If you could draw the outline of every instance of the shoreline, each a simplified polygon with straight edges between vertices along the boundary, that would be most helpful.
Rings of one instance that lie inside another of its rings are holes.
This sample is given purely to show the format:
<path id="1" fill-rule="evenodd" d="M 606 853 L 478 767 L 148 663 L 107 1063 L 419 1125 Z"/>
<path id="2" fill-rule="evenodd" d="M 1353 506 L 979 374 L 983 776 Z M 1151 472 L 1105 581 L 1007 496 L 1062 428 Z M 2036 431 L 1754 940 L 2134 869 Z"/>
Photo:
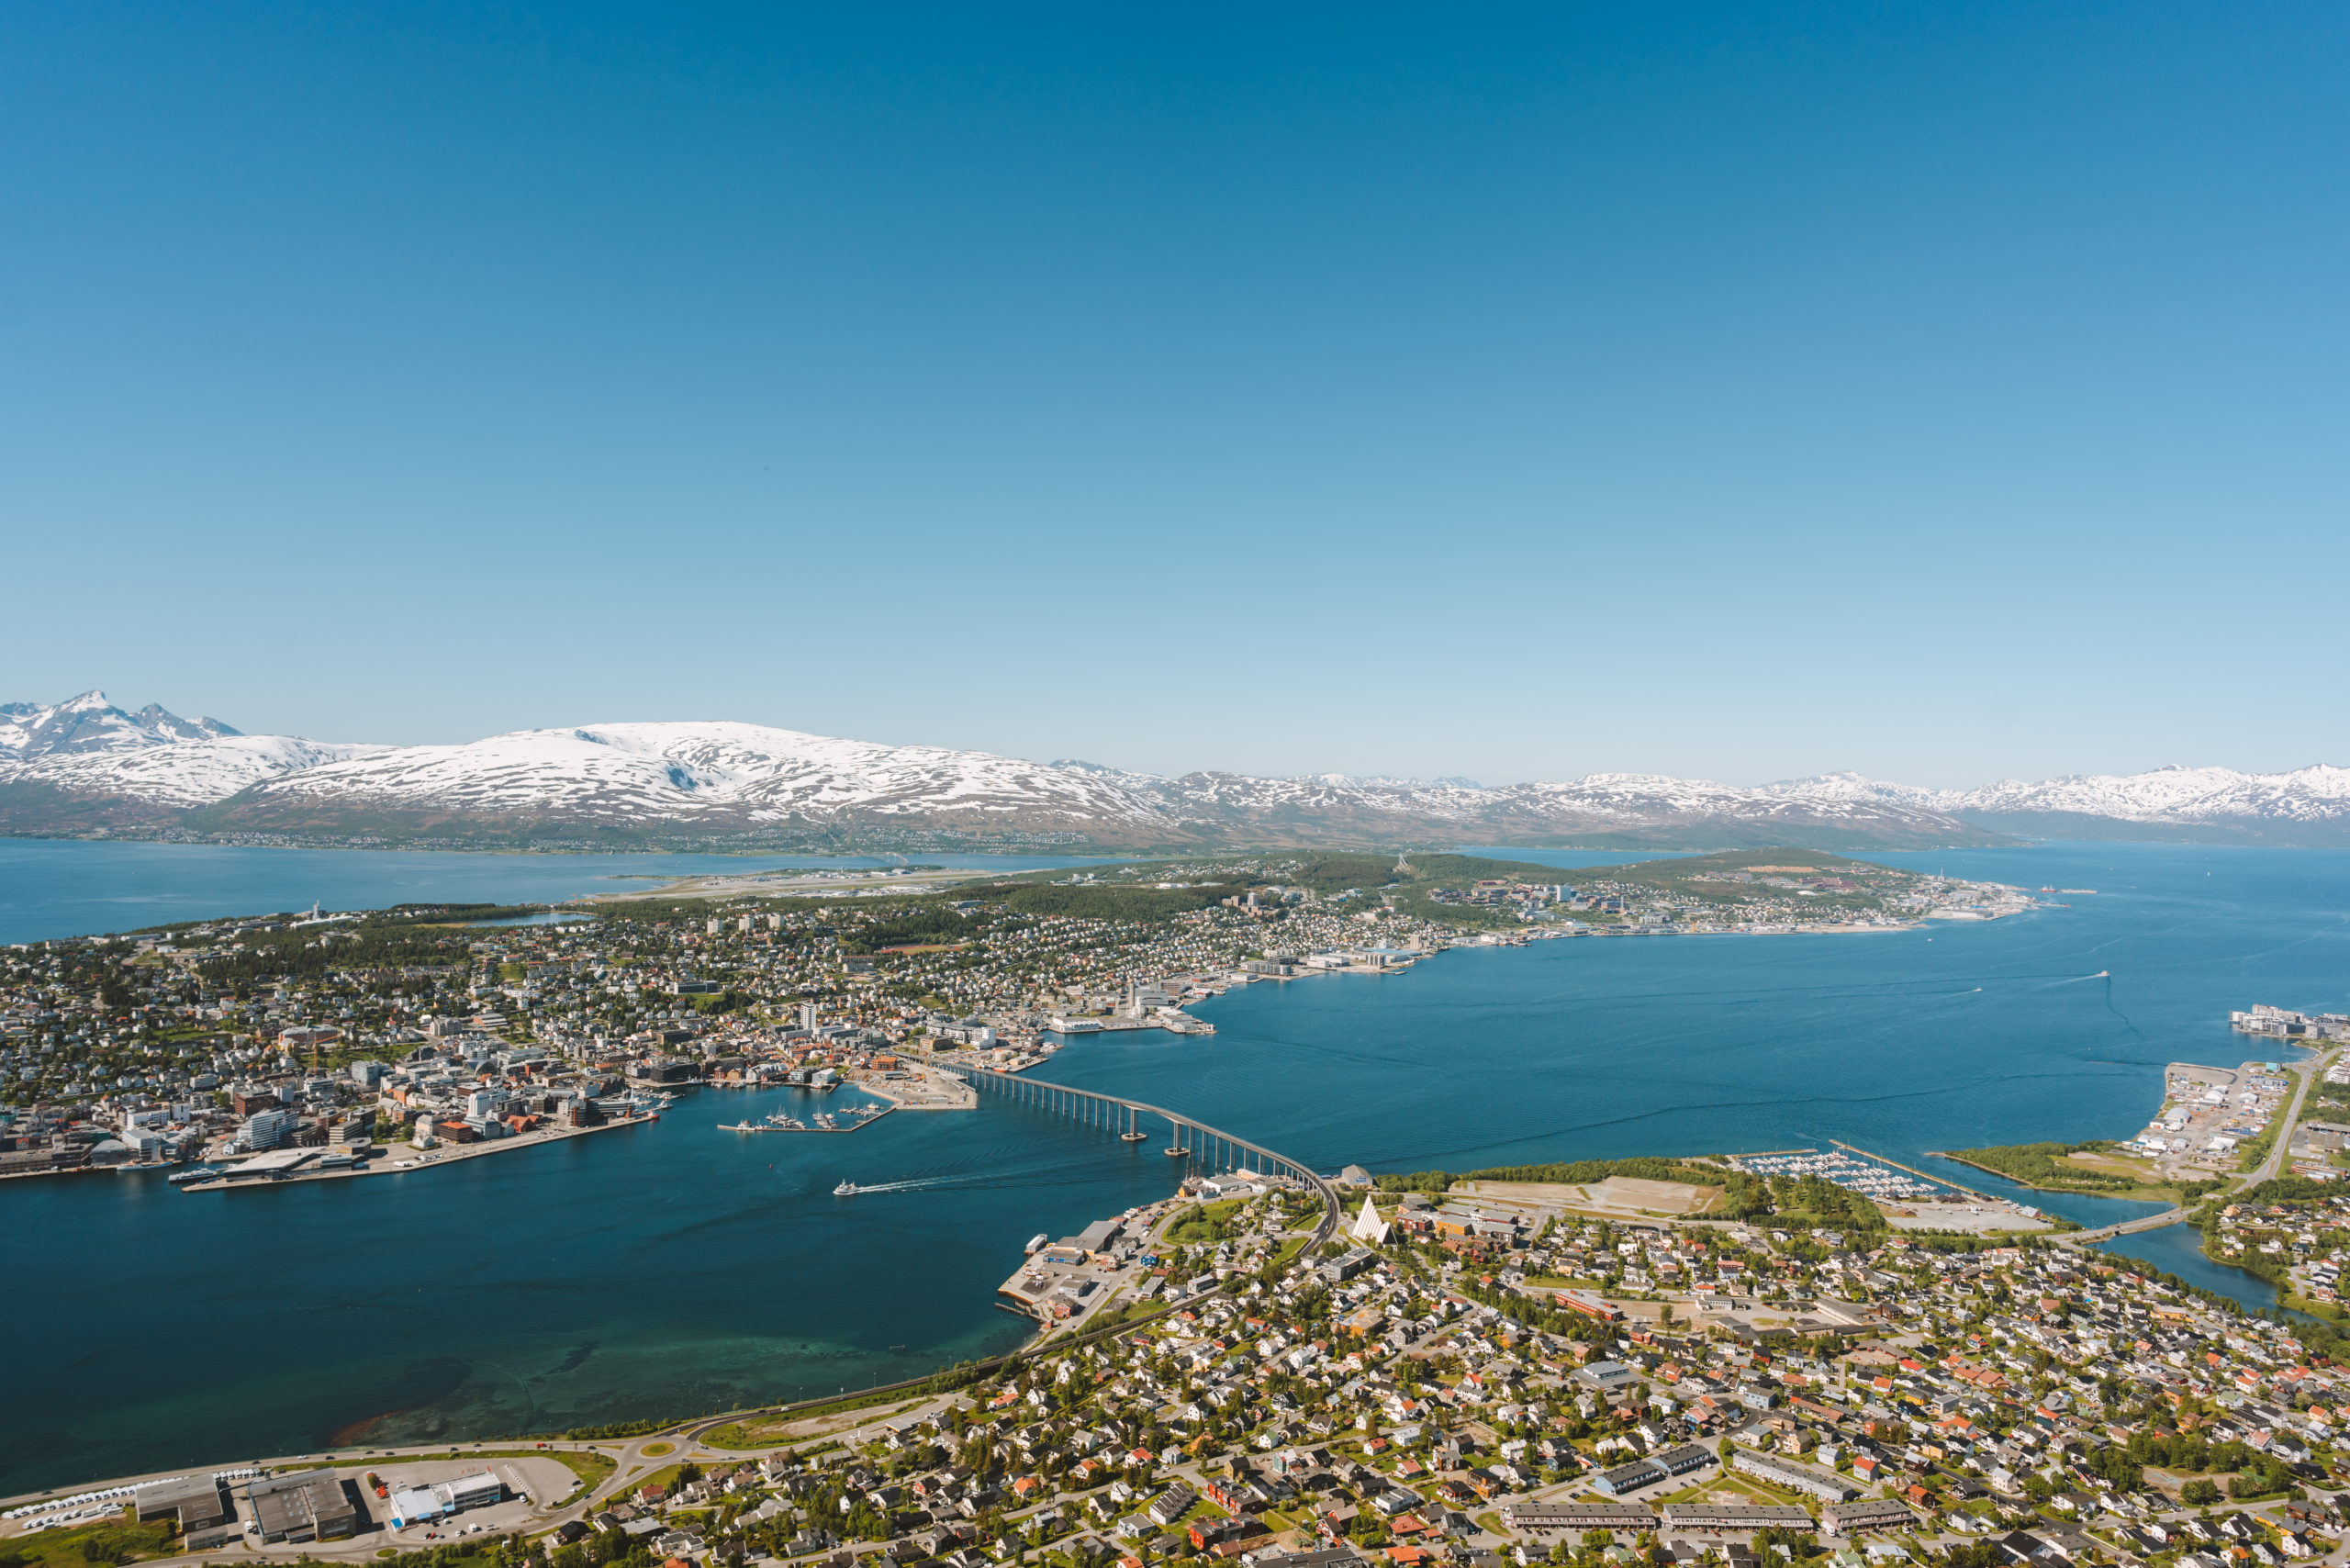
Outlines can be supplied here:
<path id="1" fill-rule="evenodd" d="M 1732 931 L 1653 931 L 1612 933 L 1618 935 L 1739 935 L 1855 934 L 1866 930 L 1917 930 L 1924 928 L 1924 922 L 1906 925 L 1834 926 L 1808 929 L 1800 927 L 1786 931 L 1736 932 Z M 398 1170 L 420 1170 L 425 1163 L 442 1163 L 449 1159 L 504 1151 L 509 1145 L 519 1148 L 525 1142 L 556 1142 L 554 1137 L 526 1135 L 520 1138 L 499 1139 L 482 1145 L 460 1146 L 442 1151 L 442 1158 L 424 1161 L 412 1161 Z M 1557 940 L 1582 935 L 1595 935 L 1599 933 L 1544 933 L 1538 929 L 1526 932 L 1518 940 L 1482 944 L 1467 943 L 1463 946 L 1522 946 L 1526 940 Z M 283 1180 L 314 1180 L 329 1174 L 395 1174 L 398 1171 L 373 1164 L 367 1171 L 325 1171 L 288 1172 Z M 263 1179 L 255 1176 L 241 1182 L 204 1183 L 206 1191 L 216 1185 L 263 1185 Z M 890 1098 L 889 1090 L 874 1085 L 860 1085 L 877 1097 Z M 632 1125 L 638 1120 L 650 1118 L 632 1117 L 610 1125 Z M 565 1129 L 565 1137 L 571 1131 L 594 1131 L 603 1128 Z M 1935 1181 L 1949 1184 L 1946 1178 L 1935 1177 Z M 1141 1027 L 1156 1027 L 1159 1025 L 1137 1025 Z M 1883 1159 L 1882 1155 L 1870 1158 Z"/>
<path id="2" fill-rule="evenodd" d="M 969 1364 L 982 1373 L 1010 1368 L 1041 1353 L 1057 1353 L 1110 1336 L 1119 1336 L 1227 1294 L 1249 1277 L 1237 1271 L 1200 1289 L 1155 1291 L 1156 1300 L 1134 1294 L 1149 1273 L 1116 1282 L 1096 1303 L 1060 1323 L 1006 1303 L 1007 1290 L 1000 1286 L 990 1305 L 1029 1324 L 1029 1332 L 1007 1352 Z M 520 1433 L 381 1449 L 332 1439 L 398 1412 L 380 1412 L 338 1429 L 314 1452 L 240 1462 L 269 1470 L 294 1465 L 360 1468 L 411 1458 L 597 1452 L 609 1446 L 641 1441 L 645 1438 L 571 1438 L 559 1433 Z M 918 1398 L 935 1377 L 955 1368 L 946 1364 L 915 1378 L 806 1399 L 676 1418 L 655 1432 L 701 1435 L 722 1425 L 824 1413 L 835 1407 L 889 1404 L 897 1394 Z M 159 1479 L 179 1479 L 179 1473 L 236 1468 L 185 1462 L 125 1476 L 0 1497 L 7 1509 L 59 1510 L 103 1498 L 118 1507 L 139 1485 Z M 1301 1171 L 1276 1179 L 1320 1198 L 1320 1213 L 1290 1257 L 1304 1256 L 1337 1233 L 1345 1216 L 1345 1201 L 1328 1180 L 1269 1149 L 1216 1133 L 1235 1148 Z M 1164 1230 L 1181 1216 L 1190 1201 L 1180 1188 L 1167 1197 L 1126 1212 L 1149 1215 L 1145 1244 L 1158 1245 Z M 0 1540 L 17 1540 L 35 1532 L 11 1518 L 0 1530 Z M 594 1494 L 599 1482 L 565 1497 L 565 1506 Z M 157 1562 L 207 1553 L 163 1552 Z M 632 1126 L 656 1117 L 648 1115 L 606 1126 Z M 359 1456 L 344 1459 L 341 1450 L 361 1450 Z M 976 1109 L 978 1089 L 967 1086 Z M 253 1555 L 249 1561 L 285 1561 Z M 378 1540 L 368 1539 L 369 1556 Z"/>
<path id="3" fill-rule="evenodd" d="M 371 1156 L 367 1169 L 305 1170 L 297 1168 L 263 1179 L 235 1179 L 227 1171 L 214 1180 L 179 1184 L 181 1193 L 216 1192 L 275 1187 L 300 1182 L 396 1176 L 472 1159 L 550 1146 L 578 1137 L 643 1125 L 658 1118 L 658 1113 L 611 1118 L 593 1126 L 554 1127 L 469 1145 L 444 1145 L 433 1150 L 415 1150 L 415 1157 L 377 1169 L 375 1158 Z"/>

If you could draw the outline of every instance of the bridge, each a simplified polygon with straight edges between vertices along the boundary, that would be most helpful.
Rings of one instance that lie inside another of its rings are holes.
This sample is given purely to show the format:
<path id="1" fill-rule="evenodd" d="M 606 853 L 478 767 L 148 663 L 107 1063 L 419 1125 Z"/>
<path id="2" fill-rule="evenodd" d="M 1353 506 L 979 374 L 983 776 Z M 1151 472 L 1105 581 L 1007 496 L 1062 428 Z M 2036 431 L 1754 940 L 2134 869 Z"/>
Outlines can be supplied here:
<path id="1" fill-rule="evenodd" d="M 1311 1187 L 1323 1197 L 1326 1217 L 1315 1238 L 1317 1244 L 1335 1230 L 1343 1208 L 1336 1190 L 1320 1175 L 1304 1163 L 1171 1110 L 1138 1101 L 968 1066 L 939 1064 L 981 1091 L 1123 1137 L 1143 1133 L 1145 1119 L 1165 1120 L 1169 1126 L 1167 1150 L 1181 1153 L 1189 1166 L 1213 1173 L 1249 1169 L 1259 1173 L 1289 1179 Z"/>

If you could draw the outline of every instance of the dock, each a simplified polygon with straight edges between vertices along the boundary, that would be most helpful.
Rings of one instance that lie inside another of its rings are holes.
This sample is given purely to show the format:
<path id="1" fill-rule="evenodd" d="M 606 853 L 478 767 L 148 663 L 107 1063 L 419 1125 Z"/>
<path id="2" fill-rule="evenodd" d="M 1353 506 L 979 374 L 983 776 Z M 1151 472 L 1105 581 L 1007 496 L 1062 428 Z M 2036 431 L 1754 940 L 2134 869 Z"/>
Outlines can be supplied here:
<path id="1" fill-rule="evenodd" d="M 798 1133 L 837 1134 L 853 1133 L 879 1121 L 899 1108 L 894 1104 L 874 1107 L 868 1114 L 858 1111 L 841 1114 L 855 1118 L 845 1123 L 831 1113 L 820 1114 L 812 1122 L 803 1123 L 797 1118 L 718 1125 L 717 1130 L 736 1133 Z"/>
<path id="2" fill-rule="evenodd" d="M 214 1179 L 178 1184 L 174 1190 L 181 1193 L 223 1192 L 300 1182 L 378 1178 L 407 1174 L 468 1159 L 542 1147 L 553 1142 L 632 1126 L 658 1119 L 657 1112 L 613 1118 L 580 1128 L 549 1125 L 513 1137 L 463 1145 L 445 1144 L 428 1151 L 405 1151 L 396 1159 L 387 1145 L 383 1154 L 374 1154 L 352 1167 L 321 1168 L 307 1165 L 289 1166 L 240 1178 L 237 1166 L 225 1167 Z"/>

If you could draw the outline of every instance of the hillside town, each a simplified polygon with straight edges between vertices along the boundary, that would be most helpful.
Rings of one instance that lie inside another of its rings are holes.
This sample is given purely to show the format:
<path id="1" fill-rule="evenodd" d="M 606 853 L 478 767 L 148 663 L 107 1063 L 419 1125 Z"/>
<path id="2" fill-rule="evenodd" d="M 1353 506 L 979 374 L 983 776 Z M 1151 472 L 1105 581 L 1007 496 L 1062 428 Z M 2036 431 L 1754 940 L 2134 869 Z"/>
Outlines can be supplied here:
<path id="1" fill-rule="evenodd" d="M 484 1527 L 502 1532 L 502 1561 L 721 1568 L 774 1561 L 901 1565 L 1242 1563 L 1242 1568 L 1814 1561 L 1826 1564 L 2148 1564 L 2218 1568 L 2336 1558 L 2347 1372 L 2300 1332 L 2095 1253 L 1776 1223 L 1500 1218 L 1445 1193 L 1384 1191 L 1353 1170 L 1334 1235 L 1326 1190 L 1258 1177 L 1121 1216 L 1093 1238 L 1140 1280 L 1126 1319 L 830 1423 L 750 1416 L 655 1433 L 556 1435 L 521 1451 L 561 1456 L 584 1480 L 568 1488 L 452 1453 L 440 1473 L 381 1450 L 37 1500 L 9 1509 L 10 1533 L 101 1529 L 91 1520 L 148 1520 L 156 1554 L 232 1545 L 232 1560 L 391 1557 Z M 2350 1209 L 2335 1199 L 2320 1211 L 2248 1202 L 2228 1209 L 2230 1237 L 2335 1263 Z M 289 1515 L 288 1489 L 316 1494 Z"/>
<path id="2" fill-rule="evenodd" d="M 868 1082 L 904 1068 L 901 1057 L 951 1052 L 997 1070 L 1033 1067 L 1071 1034 L 1142 1026 L 1211 1033 L 1183 1004 L 1241 985 L 1320 975 L 1397 973 L 1449 946 L 1729 927 L 1685 918 L 1676 883 L 1573 886 L 1539 868 L 1382 891 L 1378 879 L 1403 875 L 1380 857 L 1270 857 L 1080 871 L 1053 881 L 999 882 L 929 898 L 639 900 L 601 903 L 575 919 L 530 909 L 432 906 L 197 923 L 132 935 L 19 945 L 0 956 L 0 1175 L 274 1156 L 251 1172 L 363 1169 L 387 1142 L 433 1148 L 580 1133 L 657 1108 L 649 1095 L 689 1083 Z M 2006 891 L 1888 872 L 1886 894 L 1967 918 Z M 1874 909 L 1844 912 L 1847 930 L 1892 917 Z M 1761 931 L 1787 913 L 1776 902 L 1749 910 Z"/>

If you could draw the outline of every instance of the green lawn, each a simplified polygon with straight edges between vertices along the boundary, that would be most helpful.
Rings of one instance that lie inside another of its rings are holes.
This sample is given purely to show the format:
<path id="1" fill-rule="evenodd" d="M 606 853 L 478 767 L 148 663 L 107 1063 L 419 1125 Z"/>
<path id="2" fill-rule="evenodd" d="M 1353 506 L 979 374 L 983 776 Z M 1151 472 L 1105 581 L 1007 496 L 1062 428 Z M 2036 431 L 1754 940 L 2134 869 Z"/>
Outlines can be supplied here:
<path id="1" fill-rule="evenodd" d="M 662 1467 L 645 1475 L 634 1478 L 629 1483 L 627 1490 L 630 1495 L 639 1494 L 647 1485 L 660 1485 L 666 1492 L 674 1487 L 677 1478 L 683 1467 L 683 1462 Z"/>
<path id="2" fill-rule="evenodd" d="M 16 1556 L 31 1568 L 92 1568 L 92 1564 L 122 1562 L 173 1553 L 173 1529 L 163 1523 L 137 1524 L 128 1509 L 117 1518 L 70 1529 L 50 1530 L 11 1538 L 0 1551 L 0 1557 Z"/>

